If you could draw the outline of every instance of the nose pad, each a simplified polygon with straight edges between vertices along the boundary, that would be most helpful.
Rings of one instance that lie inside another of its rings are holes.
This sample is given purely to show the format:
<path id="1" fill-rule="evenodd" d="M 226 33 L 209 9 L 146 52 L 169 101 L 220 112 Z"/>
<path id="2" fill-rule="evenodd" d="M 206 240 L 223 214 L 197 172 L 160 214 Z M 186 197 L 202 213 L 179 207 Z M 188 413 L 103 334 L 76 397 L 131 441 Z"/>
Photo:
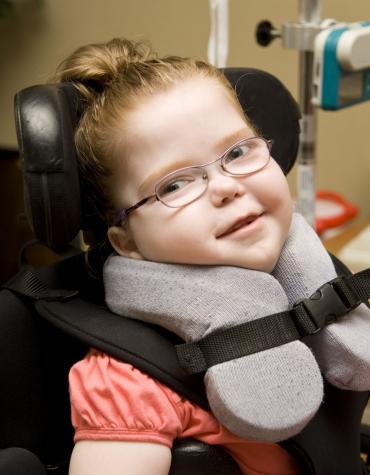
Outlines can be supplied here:
<path id="1" fill-rule="evenodd" d="M 212 203 L 216 206 L 220 206 L 225 204 L 244 194 L 244 188 L 239 177 L 222 174 L 219 174 L 211 179 L 210 178 L 208 187 Z"/>

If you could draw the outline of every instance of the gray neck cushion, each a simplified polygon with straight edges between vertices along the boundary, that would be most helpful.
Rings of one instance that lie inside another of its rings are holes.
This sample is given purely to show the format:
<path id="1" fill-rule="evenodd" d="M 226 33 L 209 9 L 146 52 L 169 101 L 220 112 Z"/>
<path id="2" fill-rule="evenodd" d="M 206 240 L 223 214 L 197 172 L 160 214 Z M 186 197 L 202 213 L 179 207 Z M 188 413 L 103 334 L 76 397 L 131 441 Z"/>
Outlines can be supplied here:
<path id="1" fill-rule="evenodd" d="M 272 274 L 237 267 L 164 264 L 112 255 L 105 264 L 104 277 L 107 306 L 115 313 L 150 323 L 157 324 L 175 333 L 187 342 L 196 341 L 215 331 L 289 309 L 300 298 L 311 295 L 318 287 L 336 275 L 330 258 L 316 235 L 302 217 L 295 213 L 287 240 L 278 263 Z M 243 438 L 273 442 L 284 440 L 300 432 L 314 415 L 321 403 L 323 395 L 323 383 L 319 365 L 332 384 L 352 389 L 370 388 L 370 336 L 366 338 L 365 329 L 369 335 L 370 321 L 366 325 L 363 308 L 355 309 L 355 324 L 352 317 L 332 325 L 306 342 L 296 341 L 214 366 L 207 370 L 204 379 L 209 404 L 216 418 L 233 433 Z M 361 340 L 358 349 L 352 348 L 355 338 Z"/>

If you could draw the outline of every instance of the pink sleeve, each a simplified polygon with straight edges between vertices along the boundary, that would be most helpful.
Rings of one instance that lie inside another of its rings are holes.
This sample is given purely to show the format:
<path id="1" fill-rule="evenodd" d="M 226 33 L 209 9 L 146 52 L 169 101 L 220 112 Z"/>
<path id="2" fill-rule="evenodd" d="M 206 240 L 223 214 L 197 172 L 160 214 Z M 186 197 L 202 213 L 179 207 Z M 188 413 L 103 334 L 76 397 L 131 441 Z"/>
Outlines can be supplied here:
<path id="1" fill-rule="evenodd" d="M 102 440 L 131 441 L 159 443 L 171 447 L 175 438 L 186 438 L 191 437 L 210 444 L 222 445 L 234 456 L 243 474 L 253 475 L 264 474 L 298 474 L 299 471 L 292 457 L 278 445 L 261 443 L 254 441 L 241 439 L 227 431 L 210 413 L 189 401 L 180 397 L 177 393 L 128 364 L 116 360 L 105 354 L 92 351 L 87 357 L 73 366 L 69 374 L 72 421 L 75 428 L 75 441 L 84 440 Z"/>
<path id="2" fill-rule="evenodd" d="M 71 368 L 69 376 L 72 422 L 75 429 L 75 441 L 88 439 L 101 440 L 136 441 L 160 443 L 171 447 L 174 439 L 182 432 L 182 426 L 179 405 L 180 397 L 170 389 L 144 374 L 130 365 L 119 361 L 103 353 L 91 352 L 86 358 L 76 364 Z"/>

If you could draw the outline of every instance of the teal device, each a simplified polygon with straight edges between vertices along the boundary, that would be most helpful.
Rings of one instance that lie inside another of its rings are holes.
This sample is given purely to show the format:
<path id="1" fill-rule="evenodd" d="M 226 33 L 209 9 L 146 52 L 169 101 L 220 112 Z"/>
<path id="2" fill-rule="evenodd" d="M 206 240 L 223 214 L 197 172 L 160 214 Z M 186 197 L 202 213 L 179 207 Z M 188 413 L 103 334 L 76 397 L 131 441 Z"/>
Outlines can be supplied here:
<path id="1" fill-rule="evenodd" d="M 315 39 L 314 50 L 312 103 L 326 110 L 336 110 L 354 105 L 365 101 L 370 100 L 370 21 L 358 23 L 348 24 L 341 23 L 320 32 Z"/>

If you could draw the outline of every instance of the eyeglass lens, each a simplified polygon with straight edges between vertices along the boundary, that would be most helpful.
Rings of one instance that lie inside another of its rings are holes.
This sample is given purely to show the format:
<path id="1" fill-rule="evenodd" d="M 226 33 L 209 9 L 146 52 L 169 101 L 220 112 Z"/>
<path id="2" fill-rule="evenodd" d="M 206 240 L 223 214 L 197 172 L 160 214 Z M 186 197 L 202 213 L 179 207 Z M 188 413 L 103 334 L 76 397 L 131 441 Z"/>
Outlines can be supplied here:
<path id="1" fill-rule="evenodd" d="M 202 195 L 207 187 L 208 179 L 206 171 L 204 167 L 189 167 L 174 172 L 164 177 L 156 186 L 156 195 L 161 202 L 171 207 L 180 207 L 190 203 Z M 270 156 L 270 151 L 267 142 L 262 138 L 251 138 L 238 143 L 230 149 L 223 155 L 220 158 L 223 169 L 232 175 L 247 175 L 255 172 L 263 168 L 269 160 Z"/>

